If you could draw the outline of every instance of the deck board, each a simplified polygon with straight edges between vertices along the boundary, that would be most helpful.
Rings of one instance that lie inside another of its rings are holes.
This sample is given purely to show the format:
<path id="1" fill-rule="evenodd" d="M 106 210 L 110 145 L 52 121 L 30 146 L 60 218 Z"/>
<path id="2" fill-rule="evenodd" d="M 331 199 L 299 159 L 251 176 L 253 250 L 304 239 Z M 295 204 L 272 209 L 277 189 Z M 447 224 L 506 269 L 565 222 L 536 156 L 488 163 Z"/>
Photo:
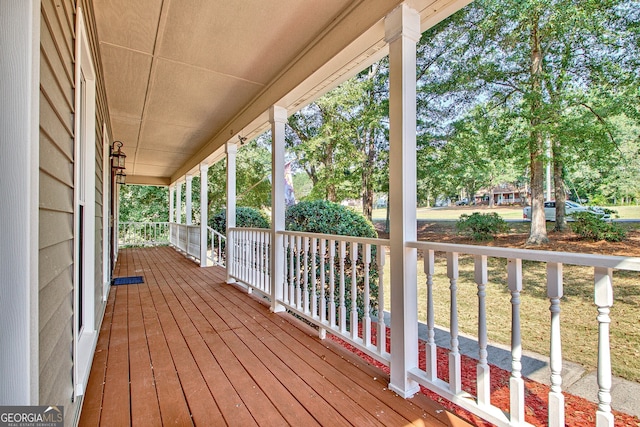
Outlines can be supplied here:
<path id="1" fill-rule="evenodd" d="M 331 341 L 317 339 L 317 332 L 285 315 L 270 313 L 264 302 L 233 285 L 225 284 L 225 270 L 215 267 L 201 268 L 169 247 L 121 250 L 115 272 L 116 276 L 144 275 L 144 284 L 112 287 L 84 401 L 79 426 L 140 425 L 213 426 L 220 425 L 324 425 L 331 426 L 354 425 L 417 426 L 468 425 L 422 394 L 406 401 L 387 389 L 388 376 Z"/>

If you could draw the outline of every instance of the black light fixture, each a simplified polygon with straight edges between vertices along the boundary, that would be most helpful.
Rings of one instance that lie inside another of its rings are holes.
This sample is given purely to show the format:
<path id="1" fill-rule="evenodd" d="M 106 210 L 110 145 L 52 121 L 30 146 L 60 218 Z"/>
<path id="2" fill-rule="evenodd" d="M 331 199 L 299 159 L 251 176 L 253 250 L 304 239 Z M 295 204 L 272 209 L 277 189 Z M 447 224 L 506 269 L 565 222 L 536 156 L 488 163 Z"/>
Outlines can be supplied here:
<path id="1" fill-rule="evenodd" d="M 116 184 L 125 184 L 126 178 L 126 174 L 120 170 L 115 174 L 116 182 Z"/>
<path id="2" fill-rule="evenodd" d="M 124 144 L 120 141 L 114 141 L 112 144 L 110 156 L 112 160 L 112 168 L 116 170 L 120 170 L 121 171 L 125 169 L 125 163 L 126 155 L 121 149 Z"/>

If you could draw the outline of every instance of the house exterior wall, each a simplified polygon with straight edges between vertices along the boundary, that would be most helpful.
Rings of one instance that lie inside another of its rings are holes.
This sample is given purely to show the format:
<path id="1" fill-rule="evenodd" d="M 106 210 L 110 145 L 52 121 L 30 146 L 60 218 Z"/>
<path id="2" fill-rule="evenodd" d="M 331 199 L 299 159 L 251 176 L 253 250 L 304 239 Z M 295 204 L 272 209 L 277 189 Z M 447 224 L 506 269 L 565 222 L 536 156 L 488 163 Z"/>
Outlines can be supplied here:
<path id="1" fill-rule="evenodd" d="M 74 425 L 79 412 L 81 398 L 74 398 L 73 357 L 74 333 L 74 248 L 77 242 L 74 238 L 74 141 L 75 78 L 74 73 L 76 6 L 82 6 L 96 73 L 95 168 L 95 227 L 94 231 L 95 259 L 87 261 L 94 263 L 95 279 L 95 328 L 99 329 L 104 308 L 103 287 L 103 205 L 103 156 L 109 154 L 103 152 L 103 123 L 109 123 L 99 58 L 97 54 L 96 32 L 91 5 L 82 0 L 41 0 L 40 139 L 39 192 L 39 353 L 39 404 L 54 405 L 65 405 L 65 425 Z"/>

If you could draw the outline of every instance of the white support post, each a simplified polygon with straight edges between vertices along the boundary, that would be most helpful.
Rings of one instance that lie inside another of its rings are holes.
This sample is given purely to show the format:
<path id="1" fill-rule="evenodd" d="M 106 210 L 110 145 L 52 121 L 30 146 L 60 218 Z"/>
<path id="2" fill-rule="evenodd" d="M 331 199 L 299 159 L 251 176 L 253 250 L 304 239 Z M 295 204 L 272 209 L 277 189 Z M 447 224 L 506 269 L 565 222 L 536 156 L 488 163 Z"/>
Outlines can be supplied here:
<path id="1" fill-rule="evenodd" d="M 284 256 L 283 235 L 278 233 L 285 230 L 285 181 L 284 160 L 285 146 L 285 126 L 287 118 L 287 112 L 285 108 L 278 106 L 271 106 L 270 111 L 272 146 L 272 216 L 270 264 L 271 290 L 271 311 L 276 312 L 284 311 L 284 307 L 279 302 L 284 298 Z"/>
<path id="2" fill-rule="evenodd" d="M 208 266 L 208 258 L 207 256 L 208 250 L 208 181 L 207 177 L 209 165 L 203 162 L 200 166 L 200 242 L 200 266 L 204 267 Z"/>
<path id="3" fill-rule="evenodd" d="M 39 177 L 39 128 L 40 36 L 40 0 L 26 1 L 0 1 L 0 50 L 2 57 L 0 64 L 0 97 L 0 144 L 2 151 L 0 158 L 0 199 L 2 203 L 2 220 L 0 224 L 0 270 L 2 278 L 0 282 L 0 326 L 2 346 L 0 353 L 0 402 L 4 405 L 39 405 L 39 346 L 38 289 Z"/>
<path id="4" fill-rule="evenodd" d="M 175 222 L 178 224 L 182 224 L 182 182 L 178 181 L 176 184 L 176 207 Z M 175 244 L 178 249 L 180 248 L 180 235 L 181 229 L 178 225 L 176 228 L 176 240 Z"/>
<path id="5" fill-rule="evenodd" d="M 185 225 L 192 225 L 192 217 L 193 219 L 192 210 L 192 181 L 193 177 L 190 173 L 186 177 L 186 216 Z"/>
<path id="6" fill-rule="evenodd" d="M 237 266 L 235 266 L 234 252 L 235 248 L 235 236 L 229 231 L 236 226 L 236 169 L 237 143 L 226 142 L 226 171 L 227 175 L 226 202 L 226 216 L 227 220 L 226 229 L 226 261 L 227 283 L 234 283 L 235 281 L 231 276 L 233 271 L 237 271 Z"/>
<path id="7" fill-rule="evenodd" d="M 169 222 L 172 223 L 174 222 L 175 199 L 175 184 L 171 184 L 169 187 Z"/>
<path id="8" fill-rule="evenodd" d="M 408 378 L 408 372 L 418 366 L 417 296 L 417 253 L 416 249 L 406 247 L 406 242 L 417 240 L 416 219 L 416 44 L 420 37 L 420 17 L 416 11 L 403 4 L 394 9 L 385 19 L 385 38 L 389 46 L 389 71 L 390 157 L 390 215 L 392 219 L 390 233 L 391 261 L 390 269 L 391 287 L 391 348 L 391 379 L 389 388 L 404 398 L 410 397 L 420 390 L 415 381 Z"/>
<path id="9" fill-rule="evenodd" d="M 177 224 L 182 224 L 182 182 L 178 181 L 176 184 L 176 212 L 175 219 Z"/>

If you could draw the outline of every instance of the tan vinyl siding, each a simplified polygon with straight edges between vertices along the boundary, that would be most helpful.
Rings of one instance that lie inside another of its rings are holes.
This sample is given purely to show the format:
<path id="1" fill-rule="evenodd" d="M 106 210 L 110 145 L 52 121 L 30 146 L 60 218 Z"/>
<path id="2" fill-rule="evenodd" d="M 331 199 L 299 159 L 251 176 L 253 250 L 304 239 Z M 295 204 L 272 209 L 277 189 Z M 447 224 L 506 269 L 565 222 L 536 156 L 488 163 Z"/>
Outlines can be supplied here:
<path id="1" fill-rule="evenodd" d="M 39 222 L 39 353 L 40 378 L 39 397 L 41 404 L 65 405 L 66 425 L 72 425 L 77 403 L 72 403 L 73 387 L 72 348 L 73 344 L 73 160 L 73 47 L 72 31 L 66 18 L 60 20 L 60 0 L 43 0 L 41 9 L 40 125 Z"/>
<path id="2" fill-rule="evenodd" d="M 103 155 L 103 144 L 102 127 L 97 125 L 96 130 L 95 188 L 95 269 L 95 289 L 94 298 L 96 309 L 95 327 L 98 331 L 100 326 L 103 301 L 102 295 L 103 291 L 103 246 L 102 242 L 103 234 Z M 101 116 L 97 113 L 96 123 L 101 125 L 102 121 Z M 98 113 L 98 107 L 95 111 Z"/>
<path id="3" fill-rule="evenodd" d="M 74 116 L 75 94 L 74 82 L 75 52 L 75 13 L 77 2 L 73 0 L 43 0 L 41 4 L 40 69 L 40 163 L 39 184 L 40 188 L 39 269 L 39 328 L 40 404 L 65 405 L 65 425 L 74 426 L 82 399 L 73 400 L 73 302 L 74 294 L 73 273 L 74 269 L 73 256 L 75 241 L 73 236 L 74 208 Z M 103 154 L 103 143 L 102 126 L 109 123 L 101 64 L 97 52 L 94 18 L 91 2 L 78 0 L 84 9 L 89 42 L 93 50 L 93 60 L 96 73 L 96 121 L 95 230 L 95 297 L 96 328 L 100 328 L 104 306 L 102 299 L 103 254 L 102 241 L 102 208 Z"/>
<path id="4" fill-rule="evenodd" d="M 73 274 L 74 268 L 73 255 L 76 242 L 73 235 L 74 221 L 74 119 L 75 92 L 74 84 L 75 50 L 75 10 L 79 1 L 85 12 L 86 25 L 96 73 L 96 124 L 95 221 L 95 304 L 96 326 L 99 330 L 104 306 L 102 299 L 103 254 L 102 241 L 102 216 L 103 154 L 103 123 L 110 125 L 108 116 L 101 64 L 98 56 L 93 12 L 91 2 L 82 0 L 42 0 L 41 7 L 40 145 L 39 201 L 40 216 L 39 241 L 39 362 L 40 367 L 39 390 L 40 404 L 65 405 L 65 425 L 72 426 L 76 419 L 82 399 L 73 400 L 73 303 L 74 293 Z"/>

